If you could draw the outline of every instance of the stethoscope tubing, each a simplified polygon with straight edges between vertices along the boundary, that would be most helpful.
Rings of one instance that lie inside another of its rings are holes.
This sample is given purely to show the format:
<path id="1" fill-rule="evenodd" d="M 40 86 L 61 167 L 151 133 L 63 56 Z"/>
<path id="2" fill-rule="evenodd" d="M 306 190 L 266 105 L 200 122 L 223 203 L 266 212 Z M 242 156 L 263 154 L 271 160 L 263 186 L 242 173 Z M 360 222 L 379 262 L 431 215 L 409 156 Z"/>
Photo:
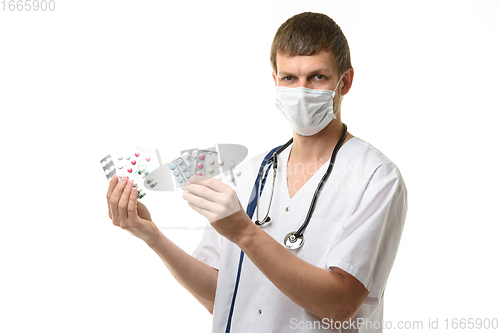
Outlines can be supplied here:
<path id="1" fill-rule="evenodd" d="M 257 219 L 255 223 L 260 226 L 264 224 L 268 218 L 270 207 L 271 206 L 274 189 L 277 165 L 277 156 L 293 142 L 293 137 L 288 142 L 275 152 L 261 167 L 259 174 L 259 187 L 257 195 L 257 200 L 256 215 Z M 319 183 L 316 189 L 304 221 L 297 231 L 291 233 L 296 238 L 302 237 L 304 232 L 310 221 L 318 197 L 321 192 L 323 185 L 327 180 L 333 169 L 337 154 L 343 143 L 347 135 L 347 126 L 343 123 L 343 132 L 332 153 L 328 168 Z M 270 202 L 266 215 L 262 221 L 258 220 L 259 203 L 260 201 L 261 184 L 265 181 L 269 172 L 269 168 L 264 168 L 272 161 L 274 171 L 273 180 Z"/>
<path id="2" fill-rule="evenodd" d="M 266 160 L 265 158 L 260 168 L 259 177 L 256 181 L 246 210 L 247 215 L 251 218 L 255 210 L 258 219 L 258 201 L 259 201 L 263 183 L 265 184 L 269 168 L 268 167 L 264 173 L 264 170 L 267 165 L 273 159 L 274 176 L 272 177 L 275 178 L 277 166 L 277 156 L 293 142 L 293 138 L 280 148 L 275 148 L 265 157 L 271 156 Z M 332 154 L 332 157 L 326 173 L 322 178 L 314 194 L 306 219 L 301 227 L 294 233 L 290 233 L 287 237 L 292 234 L 299 236 L 296 237 L 301 237 L 310 220 L 315 206 L 316 200 L 320 193 L 324 182 L 326 181 L 333 168 L 337 153 L 346 137 L 347 130 L 347 126 L 343 123 L 344 130 L 341 138 L 338 142 Z M 244 253 L 241 249 L 236 279 L 226 326 L 225 333 L 230 333 L 232 320 L 236 297 L 239 285 L 244 255 Z M 273 193 L 274 191 L 274 179 L 273 180 Z M 258 193 L 254 193 L 255 189 Z"/>
<path id="3" fill-rule="evenodd" d="M 295 233 L 296 236 L 301 236 L 305 230 L 309 223 L 316 204 L 317 198 L 318 198 L 324 184 L 330 175 L 334 165 L 336 158 L 337 154 L 343 143 L 346 137 L 347 133 L 347 126 L 343 123 L 343 132 L 341 137 L 337 143 L 332 153 L 329 165 L 327 170 L 323 176 L 317 187 L 312 199 L 306 218 L 304 222 Z"/>
<path id="4" fill-rule="evenodd" d="M 275 152 L 272 155 L 264 164 L 261 168 L 259 174 L 259 185 L 257 195 L 256 217 L 257 219 L 255 222 L 258 226 L 262 226 L 267 222 L 270 208 L 274 192 L 275 185 L 275 181 L 277 170 L 277 156 L 293 142 L 293 137 L 289 141 Z M 266 171 L 264 173 L 264 169 L 269 163 L 272 158 L 273 172 L 273 180 L 270 201 L 267 212 L 264 218 L 260 221 L 258 220 L 259 213 L 259 207 L 258 203 L 260 202 L 261 187 L 262 183 L 266 180 L 268 174 L 269 168 L 266 168 Z M 264 179 L 261 178 L 264 174 Z"/>

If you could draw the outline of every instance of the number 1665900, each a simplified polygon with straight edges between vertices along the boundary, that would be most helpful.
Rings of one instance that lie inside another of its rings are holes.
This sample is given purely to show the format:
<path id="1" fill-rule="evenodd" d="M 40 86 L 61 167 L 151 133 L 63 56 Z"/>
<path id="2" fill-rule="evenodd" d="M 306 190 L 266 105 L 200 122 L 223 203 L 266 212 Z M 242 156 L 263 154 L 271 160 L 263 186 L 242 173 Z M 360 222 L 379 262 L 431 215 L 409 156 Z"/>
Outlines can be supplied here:
<path id="1" fill-rule="evenodd" d="M 55 0 L 2 0 L 1 3 L 1 7 L 0 7 L 2 11 L 19 11 L 17 12 L 26 11 L 54 11 L 56 6 Z"/>

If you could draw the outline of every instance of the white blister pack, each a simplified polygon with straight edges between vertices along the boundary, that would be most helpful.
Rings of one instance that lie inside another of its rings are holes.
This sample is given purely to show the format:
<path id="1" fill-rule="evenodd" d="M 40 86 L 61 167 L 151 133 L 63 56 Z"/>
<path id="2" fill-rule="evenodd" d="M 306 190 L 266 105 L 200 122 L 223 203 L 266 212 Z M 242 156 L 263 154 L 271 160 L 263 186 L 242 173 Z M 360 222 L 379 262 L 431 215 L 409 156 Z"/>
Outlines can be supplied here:
<path id="1" fill-rule="evenodd" d="M 183 188 L 184 185 L 192 175 L 193 175 L 189 166 L 189 164 L 182 156 L 177 158 L 169 163 L 169 168 L 175 180 L 174 183 L 175 183 L 177 188 Z"/>
<path id="2" fill-rule="evenodd" d="M 192 166 L 192 170 L 195 175 L 210 177 L 216 176 L 220 174 L 220 170 L 217 161 L 217 153 L 215 152 L 204 150 L 200 150 L 195 158 L 193 155 Z"/>
<path id="3" fill-rule="evenodd" d="M 100 162 L 104 172 L 109 182 L 111 180 L 112 176 L 116 174 L 116 167 L 110 155 L 108 155 L 102 159 L 101 160 Z"/>
<path id="4" fill-rule="evenodd" d="M 215 163 L 217 159 L 217 152 L 214 146 L 213 148 L 201 149 L 195 148 L 181 151 L 181 157 L 185 160 L 188 167 L 192 175 L 197 175 L 211 177 L 217 176 L 220 172 L 218 165 Z"/>
<path id="5" fill-rule="evenodd" d="M 146 193 L 142 186 L 145 177 L 153 170 L 157 169 L 159 166 L 156 156 L 148 151 L 138 147 L 134 148 L 136 149 L 118 151 L 108 155 L 105 158 L 101 159 L 101 165 L 109 182 L 115 173 L 119 178 L 126 177 L 133 181 L 134 185 L 138 190 L 138 196 L 141 200 L 146 194 Z"/>
<path id="6" fill-rule="evenodd" d="M 142 175 L 143 179 L 143 185 L 146 189 L 154 191 L 174 191 L 177 189 L 183 189 L 184 185 L 192 175 L 199 175 L 207 177 L 213 177 L 236 186 L 236 181 L 242 172 L 235 167 L 244 160 L 247 155 L 248 151 L 247 147 L 235 144 L 218 144 L 213 147 L 202 149 L 194 148 L 181 150 L 181 156 L 174 159 L 169 163 L 162 164 L 160 155 L 158 149 L 156 151 L 159 167 Z M 142 169 L 139 169 L 140 174 Z"/>

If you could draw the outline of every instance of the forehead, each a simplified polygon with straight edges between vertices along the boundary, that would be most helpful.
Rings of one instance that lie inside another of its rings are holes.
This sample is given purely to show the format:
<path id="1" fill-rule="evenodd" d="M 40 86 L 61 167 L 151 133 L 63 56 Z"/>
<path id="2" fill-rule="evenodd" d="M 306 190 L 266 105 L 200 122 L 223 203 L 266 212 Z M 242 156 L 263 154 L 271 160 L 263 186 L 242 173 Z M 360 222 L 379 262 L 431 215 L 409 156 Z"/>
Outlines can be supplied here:
<path id="1" fill-rule="evenodd" d="M 323 50 L 313 55 L 307 56 L 286 56 L 278 53 L 276 57 L 276 63 L 278 72 L 277 74 L 279 75 L 284 73 L 297 75 L 313 73 L 321 70 L 328 71 L 332 74 L 337 72 L 335 61 L 330 51 Z"/>

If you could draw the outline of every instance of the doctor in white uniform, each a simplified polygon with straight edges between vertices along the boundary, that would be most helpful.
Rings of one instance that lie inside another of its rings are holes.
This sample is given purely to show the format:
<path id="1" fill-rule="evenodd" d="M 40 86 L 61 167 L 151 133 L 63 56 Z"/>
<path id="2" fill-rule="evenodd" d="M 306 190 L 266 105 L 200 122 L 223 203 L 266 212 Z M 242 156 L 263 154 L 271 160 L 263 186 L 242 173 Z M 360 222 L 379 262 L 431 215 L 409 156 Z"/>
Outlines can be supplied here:
<path id="1" fill-rule="evenodd" d="M 191 256 L 180 249 L 158 230 L 145 206 L 137 201 L 137 191 L 125 180 L 112 179 L 107 194 L 110 217 L 115 225 L 120 226 L 146 242 L 160 257 L 176 279 L 214 315 L 212 332 L 326 332 L 382 332 L 384 292 L 400 241 L 407 209 L 406 190 L 402 176 L 395 164 L 370 144 L 344 131 L 341 115 L 341 99 L 351 89 L 354 73 L 351 65 L 348 44 L 340 28 L 326 14 L 302 13 L 289 19 L 278 29 L 272 45 L 271 60 L 277 91 L 277 105 L 293 129 L 293 142 L 278 155 L 274 192 L 272 167 L 267 176 L 258 201 L 259 216 L 255 216 L 256 185 L 261 165 L 270 155 L 268 150 L 240 165 L 241 173 L 236 189 L 213 178 L 193 177 L 185 188 L 184 198 L 192 208 L 207 218 L 213 228 L 207 231 L 201 243 Z M 286 234 L 299 229 L 306 217 L 316 190 L 329 166 L 335 146 L 339 147 L 331 173 L 325 180 L 315 203 L 309 223 L 303 233 L 303 245 L 296 250 L 285 247 Z M 253 222 L 263 220 L 268 210 L 273 222 L 262 228 Z"/>

